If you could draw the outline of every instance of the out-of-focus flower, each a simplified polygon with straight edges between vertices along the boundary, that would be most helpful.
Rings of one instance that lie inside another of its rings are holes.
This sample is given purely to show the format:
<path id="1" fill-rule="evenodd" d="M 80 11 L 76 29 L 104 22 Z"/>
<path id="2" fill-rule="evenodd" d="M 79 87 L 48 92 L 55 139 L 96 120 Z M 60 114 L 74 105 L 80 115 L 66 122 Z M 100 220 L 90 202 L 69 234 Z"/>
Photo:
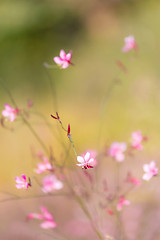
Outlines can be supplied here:
<path id="1" fill-rule="evenodd" d="M 28 108 L 31 108 L 33 105 L 33 101 L 32 100 L 28 100 Z"/>
<path id="2" fill-rule="evenodd" d="M 121 143 L 117 142 L 113 142 L 110 147 L 109 151 L 108 152 L 109 156 L 113 157 L 114 158 L 119 162 L 123 161 L 125 157 L 124 153 L 127 147 L 126 143 L 122 142 Z"/>
<path id="3" fill-rule="evenodd" d="M 27 216 L 27 218 L 28 220 L 33 219 L 45 220 L 42 223 L 40 224 L 41 228 L 47 229 L 51 228 L 55 228 L 56 227 L 56 223 L 55 222 L 52 215 L 50 214 L 46 208 L 46 207 L 43 206 L 39 209 L 41 209 L 41 213 L 40 214 L 36 213 L 32 213 Z"/>
<path id="4" fill-rule="evenodd" d="M 140 186 L 141 182 L 139 179 L 135 178 L 130 174 L 132 173 L 128 173 L 126 180 L 126 182 L 129 182 L 133 184 L 138 186 L 139 184 Z"/>
<path id="5" fill-rule="evenodd" d="M 145 164 L 143 165 L 143 169 L 145 173 L 142 178 L 144 180 L 149 181 L 152 177 L 157 175 L 158 173 L 158 167 L 157 169 L 154 161 L 151 161 L 150 164 Z"/>
<path id="6" fill-rule="evenodd" d="M 17 109 L 13 109 L 9 104 L 5 104 L 5 110 L 2 111 L 2 115 L 8 120 L 12 122 L 15 120 L 16 116 L 19 112 L 19 110 Z"/>
<path id="7" fill-rule="evenodd" d="M 35 172 L 38 174 L 42 173 L 48 170 L 51 171 L 53 170 L 53 168 L 51 164 L 50 162 L 49 164 L 48 158 L 44 156 L 43 159 L 44 163 L 38 163 L 38 166 L 36 170 L 35 168 Z"/>
<path id="8" fill-rule="evenodd" d="M 130 201 L 125 199 L 123 196 L 121 196 L 118 201 L 117 208 L 118 211 L 121 211 L 124 204 L 125 205 L 130 205 Z"/>
<path id="9" fill-rule="evenodd" d="M 86 152 L 85 154 L 81 156 L 77 156 L 77 160 L 79 163 L 78 162 L 77 166 L 81 166 L 81 167 L 86 169 L 89 168 L 93 168 L 94 164 L 95 166 L 96 161 L 94 157 L 93 158 L 93 154 L 90 153 L 92 152 Z"/>
<path id="10" fill-rule="evenodd" d="M 60 57 L 57 56 L 53 58 L 54 62 L 58 65 L 63 69 L 66 69 L 69 65 L 73 64 L 71 62 L 72 55 L 72 51 L 70 51 L 67 55 L 63 49 L 61 50 L 60 51 Z"/>
<path id="11" fill-rule="evenodd" d="M 131 50 L 131 49 L 135 49 L 136 50 L 137 49 L 137 45 L 135 41 L 135 39 L 133 35 L 131 35 L 129 36 L 124 38 L 125 45 L 124 46 L 122 49 L 123 52 L 127 52 Z"/>
<path id="12" fill-rule="evenodd" d="M 22 189 L 20 188 L 28 189 L 29 186 L 31 186 L 31 182 L 29 177 L 27 182 L 27 178 L 25 174 L 22 174 L 21 177 L 17 177 L 19 176 L 15 177 L 16 184 L 17 182 L 16 187 L 18 189 Z"/>
<path id="13" fill-rule="evenodd" d="M 141 131 L 139 129 L 138 131 L 132 132 L 131 139 L 132 137 L 131 142 L 132 140 L 131 144 L 132 148 L 134 148 L 138 150 L 142 150 L 143 149 L 142 142 L 144 140 L 144 136 L 143 138 Z"/>
<path id="14" fill-rule="evenodd" d="M 53 190 L 59 190 L 63 188 L 63 183 L 57 179 L 55 175 L 51 174 L 53 175 L 48 175 L 43 178 L 43 189 L 42 187 L 43 192 L 47 193 L 52 191 Z"/>
<path id="15" fill-rule="evenodd" d="M 110 215 L 114 215 L 114 213 L 111 209 L 107 208 L 107 213 Z"/>

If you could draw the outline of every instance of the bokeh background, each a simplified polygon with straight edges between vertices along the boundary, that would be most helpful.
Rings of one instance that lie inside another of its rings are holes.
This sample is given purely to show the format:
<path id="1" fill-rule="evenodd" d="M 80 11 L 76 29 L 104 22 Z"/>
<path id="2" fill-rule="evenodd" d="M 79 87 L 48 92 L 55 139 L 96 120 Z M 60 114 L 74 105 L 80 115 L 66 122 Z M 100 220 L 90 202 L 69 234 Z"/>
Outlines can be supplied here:
<path id="1" fill-rule="evenodd" d="M 148 161 L 152 158 L 159 159 L 160 125 L 159 117 L 160 95 L 160 84 L 159 80 L 160 70 L 159 64 L 160 40 L 159 24 L 160 20 L 160 2 L 152 0 L 65 0 L 0 0 L 0 78 L 11 92 L 15 100 L 20 108 L 26 108 L 28 100 L 32 99 L 34 103 L 30 120 L 33 126 L 43 139 L 47 146 L 51 146 L 56 157 L 60 159 L 62 153 L 62 148 L 49 128 L 44 125 L 43 119 L 39 117 L 37 113 L 43 114 L 55 132 L 58 126 L 49 115 L 58 111 L 63 120 L 65 126 L 70 123 L 75 144 L 79 155 L 87 149 L 102 150 L 113 141 L 129 141 L 131 132 L 140 129 L 149 140 L 145 147 L 145 154 L 140 153 L 141 163 Z M 14 177 L 24 172 L 29 175 L 36 164 L 32 158 L 31 147 L 37 150 L 42 149 L 27 128 L 18 120 L 8 126 L 15 130 L 11 131 L 0 127 L 1 148 L 0 189 L 12 192 L 16 192 L 15 188 Z M 29 234 L 23 218 L 27 212 L 26 206 L 31 205 L 33 210 L 37 203 L 36 201 L 1 203 L 0 207 L 2 211 L 0 231 L 0 239 L 6 240 L 13 239 L 40 239 L 37 235 L 38 228 Z M 44 68 L 44 62 L 54 66 L 53 57 L 59 55 L 60 49 L 73 51 L 73 61 L 74 65 L 65 70 L 61 70 L 54 68 L 48 69 Z M 138 52 L 122 53 L 124 38 L 129 35 L 134 35 L 138 46 Z M 6 92 L 1 85 L 0 90 L 0 104 L 2 111 L 5 103 L 12 104 Z M 128 74 L 123 73 L 116 64 L 117 59 L 122 61 L 128 69 Z M 67 145 L 67 140 L 62 131 L 61 138 Z M 113 81 L 116 81 L 112 89 L 108 92 Z M 141 234 L 138 239 L 148 239 Z M 107 92 L 107 101 L 102 104 Z M 103 114 L 100 112 L 103 105 Z M 51 88 L 51 80 L 54 88 Z M 3 193 L 2 198 L 6 197 Z M 19 228 L 21 230 L 18 236 Z M 146 195 L 141 198 L 145 199 Z"/>

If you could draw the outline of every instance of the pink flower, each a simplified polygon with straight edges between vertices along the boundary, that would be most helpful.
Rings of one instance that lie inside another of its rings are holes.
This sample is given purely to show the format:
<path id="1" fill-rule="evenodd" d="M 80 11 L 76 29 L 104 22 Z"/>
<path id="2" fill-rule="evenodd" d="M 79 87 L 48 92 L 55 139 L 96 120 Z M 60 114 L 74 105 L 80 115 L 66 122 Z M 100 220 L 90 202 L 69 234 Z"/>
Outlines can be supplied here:
<path id="1" fill-rule="evenodd" d="M 123 52 L 127 52 L 131 50 L 131 49 L 135 49 L 136 50 L 137 49 L 137 45 L 135 41 L 134 36 L 130 35 L 130 36 L 124 38 L 125 44 L 123 48 L 122 49 Z"/>
<path id="2" fill-rule="evenodd" d="M 85 154 L 81 156 L 77 156 L 77 160 L 79 163 L 78 162 L 77 166 L 81 166 L 81 167 L 86 169 L 89 168 L 93 168 L 94 165 L 96 165 L 96 161 L 93 154 L 90 152 L 86 152 Z"/>
<path id="3" fill-rule="evenodd" d="M 19 110 L 17 109 L 13 109 L 9 104 L 5 104 L 5 110 L 2 111 L 2 114 L 5 118 L 6 116 L 6 119 L 12 122 L 15 120 L 16 116 L 17 113 L 18 115 Z"/>
<path id="4" fill-rule="evenodd" d="M 107 212 L 109 215 L 114 215 L 114 212 L 110 209 L 108 207 Z"/>
<path id="5" fill-rule="evenodd" d="M 143 169 L 145 173 L 142 178 L 144 180 L 149 181 L 152 177 L 157 175 L 158 173 L 158 167 L 157 169 L 154 161 L 151 161 L 150 164 L 145 164 L 143 165 Z"/>
<path id="6" fill-rule="evenodd" d="M 141 131 L 139 130 L 135 132 L 132 132 L 131 138 L 132 136 L 132 141 L 131 146 L 136 149 L 138 150 L 142 150 L 143 148 L 142 144 L 140 143 L 144 140 L 144 136 L 143 138 Z"/>
<path id="7" fill-rule="evenodd" d="M 121 211 L 124 204 L 125 205 L 130 205 L 130 201 L 126 200 L 123 196 L 121 196 L 118 201 L 117 208 L 118 211 Z"/>
<path id="8" fill-rule="evenodd" d="M 72 64 L 71 61 L 72 55 L 72 51 L 70 51 L 67 55 L 63 49 L 61 50 L 60 51 L 60 57 L 57 57 L 57 56 L 53 58 L 54 62 L 58 65 L 63 69 L 67 68 L 68 66 Z"/>
<path id="9" fill-rule="evenodd" d="M 123 161 L 125 157 L 123 153 L 126 149 L 127 147 L 126 143 L 122 142 L 121 143 L 117 142 L 113 142 L 111 145 L 111 146 L 108 152 L 109 156 L 113 157 L 114 158 L 119 162 Z"/>
<path id="10" fill-rule="evenodd" d="M 126 182 L 129 182 L 133 184 L 138 186 L 139 184 L 140 186 L 141 182 L 139 179 L 135 178 L 130 174 L 132 173 L 128 173 L 127 177 Z"/>
<path id="11" fill-rule="evenodd" d="M 17 177 L 19 176 L 15 177 L 16 184 L 17 182 L 16 187 L 18 189 L 22 189 L 20 188 L 28 189 L 29 186 L 31 186 L 31 182 L 29 177 L 27 182 L 27 179 L 25 174 L 22 174 L 21 177 Z"/>
<path id="12" fill-rule="evenodd" d="M 57 179 L 55 175 L 51 174 L 53 175 L 48 175 L 44 177 L 43 182 L 43 189 L 42 187 L 43 192 L 47 193 L 52 191 L 53 190 L 59 190 L 63 188 L 63 183 Z"/>
<path id="13" fill-rule="evenodd" d="M 34 219 L 45 220 L 40 224 L 41 228 L 47 229 L 50 228 L 55 228 L 56 226 L 56 224 L 54 220 L 52 215 L 50 214 L 46 208 L 46 207 L 43 206 L 39 209 L 41 209 L 41 214 L 33 213 L 29 214 L 27 217 L 27 219 Z"/>
<path id="14" fill-rule="evenodd" d="M 48 170 L 50 171 L 54 169 L 53 168 L 51 164 L 51 162 L 50 164 L 47 157 L 42 157 L 44 162 L 45 163 L 38 163 L 38 166 L 36 170 L 35 168 L 35 172 L 38 174 L 42 173 Z"/>

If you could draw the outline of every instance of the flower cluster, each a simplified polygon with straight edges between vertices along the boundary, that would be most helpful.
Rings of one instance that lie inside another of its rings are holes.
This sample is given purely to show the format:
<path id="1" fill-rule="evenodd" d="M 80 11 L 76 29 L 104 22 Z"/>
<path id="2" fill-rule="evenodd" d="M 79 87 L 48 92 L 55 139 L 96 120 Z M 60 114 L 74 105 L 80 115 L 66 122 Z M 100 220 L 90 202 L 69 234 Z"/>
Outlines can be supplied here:
<path id="1" fill-rule="evenodd" d="M 28 220 L 35 219 L 41 220 L 43 221 L 40 225 L 41 227 L 45 229 L 54 228 L 56 227 L 56 223 L 53 218 L 53 217 L 48 211 L 46 207 L 43 206 L 40 208 L 41 212 L 42 213 L 30 213 L 27 217 Z"/>
<path id="2" fill-rule="evenodd" d="M 67 169 L 66 159 L 69 154 L 69 150 L 66 150 L 64 157 L 62 153 L 61 158 L 53 158 L 52 152 L 52 148 L 47 148 L 45 144 L 26 120 L 25 115 L 25 111 L 23 111 L 18 108 L 12 108 L 9 104 L 5 104 L 5 108 L 2 112 L 3 119 L 13 122 L 17 116 L 22 117 L 23 123 L 25 123 L 39 142 L 46 152 L 46 155 L 42 154 L 38 154 L 38 163 L 34 170 L 34 176 L 28 177 L 24 173 L 20 176 L 15 177 L 16 187 L 18 189 L 24 189 L 28 190 L 36 182 L 41 192 L 40 197 L 45 196 L 49 196 L 53 197 L 59 193 L 63 195 L 63 189 L 65 189 L 64 195 L 71 196 L 80 206 L 88 219 L 93 230 L 99 239 L 104 239 L 98 229 L 93 219 L 88 206 L 87 201 L 91 199 L 93 195 L 98 195 L 98 203 L 94 203 L 99 210 L 100 207 L 105 210 L 110 216 L 114 215 L 119 222 L 120 211 L 122 211 L 125 206 L 129 206 L 131 203 L 128 199 L 127 194 L 133 189 L 144 183 L 142 180 L 148 181 L 160 173 L 155 161 L 152 160 L 149 164 L 141 164 L 141 170 L 143 170 L 140 181 L 132 172 L 123 173 L 123 181 L 120 177 L 120 165 L 128 160 L 131 160 L 135 153 L 142 151 L 144 147 L 143 145 L 146 140 L 141 131 L 139 130 L 132 132 L 129 142 L 120 142 L 116 141 L 112 142 L 109 148 L 100 154 L 97 152 L 92 150 L 88 150 L 81 155 L 77 154 L 77 150 L 74 144 L 70 123 L 66 128 L 58 112 L 54 115 L 50 115 L 60 126 L 65 133 L 74 153 L 74 167 L 77 171 L 76 180 L 69 175 L 71 171 Z M 104 180 L 102 175 L 100 181 L 102 180 L 104 186 L 103 186 L 97 182 L 97 174 L 99 166 L 102 164 L 102 158 L 106 163 L 106 159 L 113 162 L 117 168 L 114 181 L 115 187 L 110 190 L 110 187 L 107 181 L 107 173 Z M 28 213 L 27 220 L 37 219 L 41 221 L 40 226 L 44 229 L 54 229 L 57 225 L 52 215 L 45 206 L 41 206 L 40 213 Z M 67 53 L 62 49 L 60 51 L 60 55 L 53 58 L 54 62 L 62 69 L 65 69 L 74 64 L 71 62 L 72 52 Z M 132 49 L 137 51 L 137 44 L 133 35 L 124 38 L 125 44 L 121 51 L 127 52 Z M 116 64 L 126 73 L 127 69 L 120 60 Z M 32 107 L 33 102 L 29 100 L 28 108 Z M 89 179 L 88 186 L 85 177 Z M 96 166 L 96 172 L 93 171 Z M 90 186 L 90 192 L 88 190 Z"/>

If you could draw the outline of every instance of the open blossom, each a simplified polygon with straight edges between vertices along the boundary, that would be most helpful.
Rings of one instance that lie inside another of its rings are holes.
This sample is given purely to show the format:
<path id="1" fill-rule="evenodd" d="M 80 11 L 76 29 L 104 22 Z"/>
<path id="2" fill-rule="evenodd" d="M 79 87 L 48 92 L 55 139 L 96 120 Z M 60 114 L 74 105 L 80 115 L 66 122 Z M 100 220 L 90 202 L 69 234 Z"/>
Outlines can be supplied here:
<path id="1" fill-rule="evenodd" d="M 52 164 L 50 162 L 49 164 L 48 158 L 44 156 L 45 157 L 41 157 L 43 158 L 43 163 L 38 163 L 38 166 L 36 170 L 35 168 L 35 172 L 38 174 L 40 174 L 48 170 L 51 171 L 53 170 Z"/>
<path id="2" fill-rule="evenodd" d="M 16 116 L 17 113 L 18 115 L 19 110 L 17 109 L 12 108 L 9 104 L 5 104 L 5 110 L 2 111 L 2 115 L 8 120 L 12 122 L 15 120 Z"/>
<path id="3" fill-rule="evenodd" d="M 85 154 L 81 156 L 77 156 L 77 160 L 79 163 L 78 162 L 77 166 L 81 166 L 81 167 L 86 169 L 89 168 L 93 168 L 93 166 L 95 166 L 97 162 L 94 157 L 94 156 L 95 155 L 90 152 L 86 152 Z"/>
<path id="4" fill-rule="evenodd" d="M 137 44 L 136 43 L 133 35 L 131 35 L 129 36 L 124 38 L 125 45 L 124 46 L 122 49 L 123 52 L 127 52 L 131 50 L 131 49 L 135 49 L 136 51 L 137 47 Z"/>
<path id="5" fill-rule="evenodd" d="M 63 183 L 57 179 L 55 175 L 51 174 L 53 175 L 48 175 L 43 178 L 43 189 L 42 187 L 43 192 L 47 193 L 52 191 L 53 190 L 59 190 L 63 188 Z"/>
<path id="6" fill-rule="evenodd" d="M 132 147 L 138 150 L 142 150 L 143 149 L 142 142 L 144 140 L 144 136 L 143 138 L 141 131 L 139 129 L 138 131 L 132 132 L 131 139 L 132 137 L 131 142 L 132 140 L 131 145 Z"/>
<path id="7" fill-rule="evenodd" d="M 121 196 L 118 201 L 117 208 L 118 211 L 121 211 L 124 204 L 125 205 L 130 205 L 130 201 L 125 199 L 123 196 Z"/>
<path id="8" fill-rule="evenodd" d="M 124 153 L 127 147 L 126 143 L 122 142 L 121 143 L 117 142 L 113 142 L 110 147 L 109 151 L 108 152 L 109 156 L 113 157 L 114 158 L 119 162 L 123 161 L 125 157 Z"/>
<path id="9" fill-rule="evenodd" d="M 60 51 L 60 57 L 57 56 L 53 58 L 54 62 L 58 65 L 63 69 L 66 69 L 71 63 L 72 65 L 71 61 L 72 55 L 72 51 L 70 51 L 67 55 L 63 49 L 61 50 Z"/>
<path id="10" fill-rule="evenodd" d="M 31 186 L 31 182 L 29 177 L 27 182 L 27 178 L 25 174 L 22 174 L 21 177 L 17 177 L 19 176 L 15 177 L 16 184 L 17 182 L 16 187 L 18 189 L 22 189 L 20 188 L 28 189 L 29 186 Z"/>
<path id="11" fill-rule="evenodd" d="M 43 206 L 39 209 L 41 209 L 41 213 L 32 213 L 27 216 L 27 219 L 37 219 L 42 220 L 44 221 L 40 224 L 41 228 L 47 229 L 51 228 L 55 228 L 56 226 L 56 224 L 54 220 L 52 215 L 50 214 L 46 208 L 46 207 Z"/>
<path id="12" fill-rule="evenodd" d="M 143 178 L 143 180 L 149 181 L 152 177 L 157 175 L 158 173 L 158 167 L 157 169 L 154 161 L 151 161 L 150 164 L 145 164 L 143 165 L 143 169 L 145 173 L 142 178 Z"/>

